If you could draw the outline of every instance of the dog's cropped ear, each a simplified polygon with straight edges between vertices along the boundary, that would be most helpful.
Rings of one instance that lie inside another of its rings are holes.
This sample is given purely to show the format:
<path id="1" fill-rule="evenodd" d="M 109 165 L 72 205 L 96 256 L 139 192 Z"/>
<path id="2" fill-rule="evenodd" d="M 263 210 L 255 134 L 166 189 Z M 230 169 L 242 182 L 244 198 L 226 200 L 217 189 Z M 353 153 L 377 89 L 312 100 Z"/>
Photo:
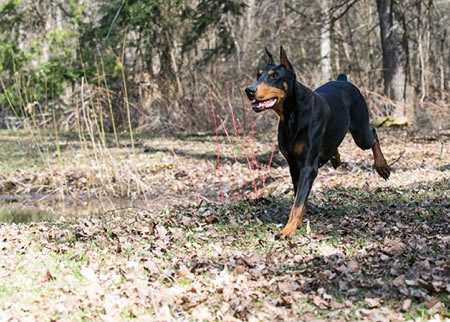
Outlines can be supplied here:
<path id="1" fill-rule="evenodd" d="M 286 54 L 282 46 L 280 46 L 280 61 L 281 65 L 283 65 L 289 72 L 293 73 L 294 71 L 294 70 L 291 64 L 288 59 Z"/>
<path id="2" fill-rule="evenodd" d="M 265 50 L 267 58 L 267 64 L 270 65 L 274 65 L 274 60 L 272 55 L 267 48 L 266 46 L 265 49 Z"/>

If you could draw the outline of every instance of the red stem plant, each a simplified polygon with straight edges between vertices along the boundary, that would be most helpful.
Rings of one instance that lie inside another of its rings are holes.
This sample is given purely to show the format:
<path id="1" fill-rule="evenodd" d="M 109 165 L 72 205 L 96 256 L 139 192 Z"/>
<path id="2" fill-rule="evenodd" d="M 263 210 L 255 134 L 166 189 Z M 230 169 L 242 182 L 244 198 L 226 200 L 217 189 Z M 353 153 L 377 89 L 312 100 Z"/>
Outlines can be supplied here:
<path id="1" fill-rule="evenodd" d="M 251 175 L 255 193 L 255 196 L 258 197 L 259 195 L 254 174 L 254 170 L 250 161 L 246 150 L 244 146 L 243 142 L 236 125 L 236 121 L 234 113 L 229 94 L 229 92 L 228 81 L 226 84 L 226 92 L 227 100 L 232 118 L 233 126 L 235 134 L 237 137 L 240 144 L 241 149 L 244 154 L 250 170 Z"/>
<path id="2" fill-rule="evenodd" d="M 254 163 L 257 170 L 258 176 L 261 179 L 263 188 L 263 196 L 265 193 L 265 181 L 261 176 L 259 172 L 258 161 L 257 163 L 256 157 L 254 151 L 255 142 L 254 125 L 253 111 L 252 110 L 251 104 L 249 104 L 249 114 L 251 129 L 251 133 L 250 148 L 253 160 Z M 245 131 L 244 134 L 245 136 Z"/>
<path id="3" fill-rule="evenodd" d="M 219 139 L 218 130 L 216 116 L 215 110 L 212 99 L 211 93 L 209 91 L 209 96 L 211 107 L 214 123 L 216 139 L 216 157 L 217 161 L 216 172 L 218 178 L 220 190 L 221 202 L 224 202 L 224 196 L 223 192 L 221 175 L 220 170 L 221 172 L 220 165 L 220 158 Z"/>
<path id="4" fill-rule="evenodd" d="M 249 168 L 252 181 L 255 193 L 255 197 L 259 198 L 259 191 L 257 185 L 256 179 L 259 178 L 262 184 L 262 194 L 266 196 L 266 182 L 271 170 L 271 165 L 273 160 L 276 144 L 280 119 L 278 119 L 277 123 L 269 160 L 266 172 L 262 174 L 263 170 L 258 164 L 255 153 L 255 134 L 253 113 L 250 104 L 248 110 L 250 121 L 250 138 L 248 137 L 242 124 L 239 120 L 236 120 L 233 107 L 230 99 L 228 83 L 226 83 L 226 95 L 232 121 L 234 133 L 237 138 L 241 150 L 244 155 Z M 217 116 L 213 102 L 212 96 L 210 91 L 209 97 L 215 130 L 216 140 L 216 172 L 220 187 L 221 202 L 224 202 L 224 196 L 221 169 L 220 154 L 220 145 L 218 121 L 223 129 L 232 152 L 235 163 L 236 165 L 238 162 L 233 143 L 225 124 L 226 123 Z M 195 183 L 189 173 L 187 174 L 191 179 L 196 190 L 199 200 L 200 200 L 199 194 L 197 189 Z M 234 201 L 235 197 L 233 191 L 231 191 Z M 250 160 L 248 149 L 250 150 L 251 159 Z"/>
<path id="5" fill-rule="evenodd" d="M 233 148 L 233 143 L 228 133 L 225 123 L 219 118 L 219 119 L 221 123 L 221 127 L 223 128 L 226 135 L 228 141 L 230 145 L 232 153 L 233 153 L 233 157 L 235 161 L 236 165 L 238 163 L 237 158 L 235 152 Z"/>
<path id="6" fill-rule="evenodd" d="M 228 131 L 224 122 L 224 121 L 219 118 L 218 119 L 220 122 L 226 136 L 232 152 L 234 158 L 235 164 L 238 164 L 237 158 L 233 147 L 233 143 L 228 133 Z M 236 197 L 234 192 L 232 188 L 231 191 L 231 193 L 233 201 L 236 201 Z"/>
<path id="7" fill-rule="evenodd" d="M 271 164 L 273 159 L 275 149 L 278 135 L 278 129 L 280 121 L 280 119 L 278 119 L 276 127 L 275 134 L 272 146 L 272 149 L 266 173 L 263 180 L 263 187 L 265 187 L 265 183 L 267 178 L 270 173 L 271 168 Z"/>
<path id="8" fill-rule="evenodd" d="M 248 139 L 242 124 L 240 121 L 238 121 L 241 132 L 242 130 L 242 135 L 245 141 L 246 145 L 250 147 L 250 151 L 252 160 L 250 161 L 253 166 L 252 165 L 252 169 L 256 170 L 256 177 L 259 177 L 263 182 L 263 179 L 260 174 L 258 165 L 256 160 L 256 156 L 255 156 L 252 142 Z M 264 195 L 264 191 L 263 189 L 263 193 Z M 255 196 L 258 197 L 258 195 Z M 253 171 L 252 174 L 253 176 Z M 256 185 L 255 188 L 256 190 Z"/>

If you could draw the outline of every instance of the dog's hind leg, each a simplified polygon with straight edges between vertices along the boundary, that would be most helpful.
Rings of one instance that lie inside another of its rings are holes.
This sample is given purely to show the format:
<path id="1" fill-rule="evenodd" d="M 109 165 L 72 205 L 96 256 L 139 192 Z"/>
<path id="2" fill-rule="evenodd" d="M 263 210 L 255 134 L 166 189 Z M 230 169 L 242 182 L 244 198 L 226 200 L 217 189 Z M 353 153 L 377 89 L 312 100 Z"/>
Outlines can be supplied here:
<path id="1" fill-rule="evenodd" d="M 381 150 L 380 144 L 375 129 L 371 128 L 369 122 L 369 117 L 367 105 L 362 95 L 352 106 L 350 111 L 351 117 L 350 132 L 355 142 L 361 149 L 366 150 L 371 148 L 374 156 L 374 165 L 377 172 L 380 176 L 387 180 L 390 174 L 390 168 L 387 163 Z"/>
<path id="2" fill-rule="evenodd" d="M 386 161 L 382 152 L 381 149 L 380 145 L 375 129 L 372 129 L 373 132 L 375 137 L 374 142 L 372 146 L 372 150 L 374 158 L 374 165 L 376 170 L 378 174 L 386 180 L 389 178 L 390 174 L 390 168 Z"/>
<path id="3" fill-rule="evenodd" d="M 355 142 L 361 149 L 366 150 L 371 148 L 373 153 L 374 159 L 374 166 L 378 174 L 383 178 L 387 180 L 390 175 L 390 168 L 387 163 L 381 150 L 380 144 L 376 133 L 375 129 L 371 128 L 371 135 L 366 135 L 362 137 L 358 134 L 361 134 L 351 129 L 350 128 L 350 132 Z"/>
<path id="4" fill-rule="evenodd" d="M 340 155 L 338 149 L 336 149 L 335 153 L 330 159 L 330 161 L 334 169 L 337 169 L 342 163 L 340 157 Z"/>

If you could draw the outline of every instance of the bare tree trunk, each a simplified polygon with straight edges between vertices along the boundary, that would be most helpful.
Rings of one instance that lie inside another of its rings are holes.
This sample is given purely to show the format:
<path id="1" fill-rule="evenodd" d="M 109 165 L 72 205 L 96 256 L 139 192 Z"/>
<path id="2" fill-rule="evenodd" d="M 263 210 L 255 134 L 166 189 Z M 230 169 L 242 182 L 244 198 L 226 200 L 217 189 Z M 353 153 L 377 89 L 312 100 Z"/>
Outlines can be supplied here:
<path id="1" fill-rule="evenodd" d="M 369 36 L 368 39 L 368 53 L 367 58 L 368 68 L 367 66 L 369 76 L 367 80 L 367 87 L 370 89 L 374 88 L 376 83 L 376 78 L 374 74 L 374 70 L 376 69 L 373 64 L 375 55 L 375 44 L 373 43 L 377 40 Z M 369 12 L 368 17 L 368 23 L 370 29 L 374 24 L 374 18 L 373 9 L 371 4 L 372 0 L 368 0 L 366 4 Z"/>
<path id="2" fill-rule="evenodd" d="M 246 12 L 246 24 L 244 36 L 245 40 L 242 46 L 243 47 L 243 51 L 245 52 L 249 51 L 248 47 L 253 35 L 253 31 L 255 23 L 254 16 L 255 4 L 255 0 L 248 0 L 247 3 L 248 8 Z"/>
<path id="3" fill-rule="evenodd" d="M 333 46 L 333 56 L 332 54 L 334 65 L 334 69 L 338 74 L 344 72 L 341 70 L 340 59 L 341 59 L 340 54 L 340 48 L 339 46 L 341 42 L 340 41 L 336 41 L 336 38 L 341 38 L 340 24 L 338 19 L 333 24 L 332 28 L 329 29 L 333 32 L 331 36 L 334 41 L 332 42 Z"/>
<path id="4" fill-rule="evenodd" d="M 176 81 L 177 87 L 177 93 L 180 98 L 184 96 L 184 89 L 177 63 L 176 59 L 175 48 L 175 43 L 172 43 L 169 48 L 170 57 L 171 65 L 174 77 Z"/>
<path id="5" fill-rule="evenodd" d="M 440 85 L 441 99 L 444 100 L 445 98 L 445 62 L 444 58 L 445 40 L 446 36 L 444 32 L 444 35 L 441 40 L 441 44 L 439 60 L 439 67 L 440 81 Z M 447 64 L 448 62 L 448 56 L 447 58 Z"/>
<path id="6" fill-rule="evenodd" d="M 241 56 L 242 58 L 241 51 L 242 53 L 240 43 L 238 40 L 238 36 L 237 36 L 234 28 L 233 27 L 234 23 L 233 25 L 232 17 L 230 13 L 228 13 L 227 16 L 227 21 L 228 25 L 235 48 L 235 54 L 238 70 L 241 71 L 242 69 Z"/>
<path id="7" fill-rule="evenodd" d="M 285 0 L 280 0 L 280 20 L 283 21 L 285 20 L 286 16 L 285 4 Z"/>
<path id="8" fill-rule="evenodd" d="M 425 93 L 424 97 L 429 95 L 431 83 L 430 82 L 430 76 L 429 72 L 431 71 L 430 61 L 431 45 L 431 26 L 432 12 L 433 0 L 429 0 L 428 3 L 427 11 L 426 26 L 424 30 L 425 37 L 425 41 L 424 66 L 425 64 L 424 71 L 424 83 Z"/>
<path id="9" fill-rule="evenodd" d="M 397 4 L 394 0 L 377 0 L 377 5 L 380 22 L 380 27 L 383 56 L 383 70 L 384 76 L 385 94 L 396 103 L 390 114 L 393 118 L 402 118 L 406 116 L 405 107 L 407 72 L 408 59 L 407 54 L 407 38 L 406 40 L 404 17 L 399 11 Z"/>
<path id="10" fill-rule="evenodd" d="M 325 0 L 320 2 L 321 8 L 321 16 L 320 41 L 321 68 L 321 77 L 323 81 L 329 81 L 331 78 L 331 39 L 330 24 L 329 1 Z"/>
<path id="11" fill-rule="evenodd" d="M 425 32 L 426 25 L 424 27 L 423 18 L 422 1 L 416 1 L 417 11 L 417 24 L 416 35 L 418 51 L 418 56 L 420 68 L 420 84 L 421 90 L 420 101 L 422 102 L 426 95 L 426 73 L 425 54 L 423 48 L 424 48 L 423 39 Z"/>

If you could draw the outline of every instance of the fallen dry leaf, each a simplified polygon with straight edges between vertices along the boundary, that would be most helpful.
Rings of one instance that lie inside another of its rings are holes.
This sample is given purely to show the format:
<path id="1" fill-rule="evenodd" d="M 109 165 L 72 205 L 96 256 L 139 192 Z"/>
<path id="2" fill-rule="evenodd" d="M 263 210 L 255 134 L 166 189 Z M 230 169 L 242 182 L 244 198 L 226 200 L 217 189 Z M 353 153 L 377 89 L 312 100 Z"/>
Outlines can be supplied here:
<path id="1" fill-rule="evenodd" d="M 212 215 L 207 217 L 206 216 L 205 220 L 208 224 L 212 224 L 218 222 L 218 218 L 215 216 Z"/>
<path id="2" fill-rule="evenodd" d="M 55 280 L 56 278 L 48 269 L 45 275 L 44 281 L 49 282 L 47 281 Z"/>
<path id="3" fill-rule="evenodd" d="M 405 299 L 402 304 L 402 309 L 403 311 L 407 311 L 410 308 L 412 301 L 411 299 Z"/>
<path id="4" fill-rule="evenodd" d="M 374 308 L 380 306 L 380 299 L 378 298 L 366 298 L 364 301 L 367 305 L 370 308 Z"/>
<path id="5" fill-rule="evenodd" d="M 80 273 L 81 275 L 92 282 L 96 283 L 97 281 L 97 276 L 95 272 L 90 268 L 85 266 L 81 268 Z"/>

